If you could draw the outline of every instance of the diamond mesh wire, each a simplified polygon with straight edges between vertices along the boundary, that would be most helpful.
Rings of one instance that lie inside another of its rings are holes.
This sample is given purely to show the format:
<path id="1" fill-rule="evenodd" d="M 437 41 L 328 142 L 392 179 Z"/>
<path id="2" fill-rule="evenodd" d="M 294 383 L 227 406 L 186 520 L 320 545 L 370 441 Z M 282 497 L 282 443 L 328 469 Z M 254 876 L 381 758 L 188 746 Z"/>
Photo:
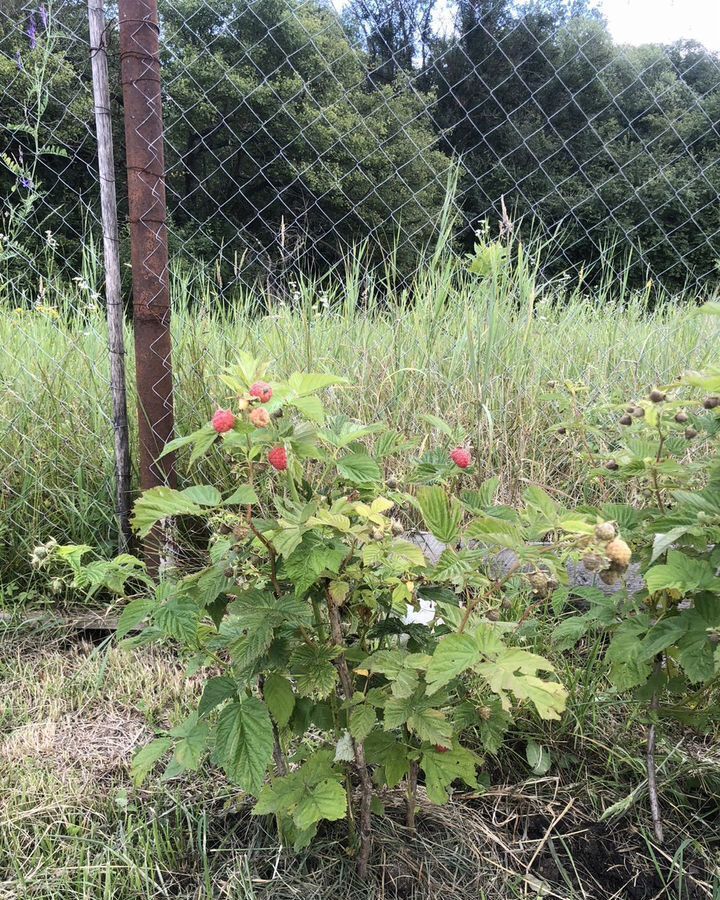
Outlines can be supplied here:
<path id="1" fill-rule="evenodd" d="M 539 285 L 554 285 L 564 272 L 568 283 L 589 291 L 605 277 L 641 290 L 705 293 L 714 283 L 720 248 L 720 56 L 694 43 L 633 47 L 615 45 L 602 21 L 586 4 L 464 0 L 444 5 L 426 0 L 159 0 L 170 272 L 156 269 L 153 248 L 139 263 L 157 278 L 170 277 L 176 299 L 191 307 L 207 291 L 231 304 L 238 290 L 292 305 L 304 277 L 355 266 L 361 271 L 357 303 L 384 291 L 418 290 L 416 277 L 449 220 L 452 253 L 468 252 L 483 221 L 541 247 Z M 13 337 L 2 372 L 3 416 L 0 466 L 6 515 L 1 539 L 10 550 L 19 529 L 36 539 L 52 532 L 64 539 L 113 542 L 112 428 L 102 304 L 98 183 L 85 1 L 62 0 L 42 5 L 6 0 L 0 10 L 0 114 L 1 268 L 4 333 Z M 126 290 L 130 285 L 127 183 L 116 5 L 108 3 L 107 14 L 117 171 Z M 206 354 L 193 352 L 185 339 L 175 379 L 199 401 L 191 410 L 178 395 L 179 413 L 193 419 L 210 399 L 195 385 L 231 352 L 230 341 L 215 342 Z M 653 332 L 642 352 L 657 359 L 656 378 L 670 377 L 672 329 Z M 494 379 L 508 372 L 502 344 L 493 346 Z M 157 188 L 150 185 L 144 217 L 153 223 Z M 547 333 L 562 355 L 567 353 L 566 336 Z M 73 447 L 60 459 L 47 450 Z M 628 359 L 617 358 L 613 369 L 627 368 Z M 270 330 L 261 339 L 272 349 Z"/>

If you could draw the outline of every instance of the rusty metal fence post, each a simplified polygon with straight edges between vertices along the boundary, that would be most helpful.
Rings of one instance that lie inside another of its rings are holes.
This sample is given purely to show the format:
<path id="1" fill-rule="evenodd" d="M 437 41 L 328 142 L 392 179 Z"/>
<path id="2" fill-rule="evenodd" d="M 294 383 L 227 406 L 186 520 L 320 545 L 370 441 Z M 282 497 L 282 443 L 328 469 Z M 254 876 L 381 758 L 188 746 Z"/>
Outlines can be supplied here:
<path id="1" fill-rule="evenodd" d="M 141 487 L 145 489 L 161 485 L 175 486 L 175 464 L 173 453 L 159 461 L 163 447 L 173 436 L 174 424 L 172 364 L 165 175 L 159 45 L 159 20 L 156 0 L 119 0 L 120 53 L 125 125 L 132 274 Z M 156 563 L 161 555 L 162 533 L 157 533 L 146 548 L 150 564 Z"/>

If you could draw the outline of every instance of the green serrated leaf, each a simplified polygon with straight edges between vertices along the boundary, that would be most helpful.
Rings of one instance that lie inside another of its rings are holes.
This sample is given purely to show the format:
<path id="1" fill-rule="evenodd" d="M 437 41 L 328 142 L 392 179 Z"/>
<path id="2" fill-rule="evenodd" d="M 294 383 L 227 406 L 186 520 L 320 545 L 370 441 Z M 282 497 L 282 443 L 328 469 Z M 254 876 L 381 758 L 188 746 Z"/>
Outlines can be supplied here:
<path id="1" fill-rule="evenodd" d="M 428 698 L 404 698 L 390 697 L 387 701 L 384 708 L 384 730 L 391 730 L 399 727 L 404 724 L 422 740 L 432 744 L 450 746 L 452 735 L 452 726 L 442 711 L 431 706 L 432 700 Z"/>
<path id="2" fill-rule="evenodd" d="M 347 807 L 347 797 L 344 789 L 337 781 L 328 779 L 314 786 L 312 790 L 305 793 L 298 804 L 294 813 L 293 819 L 297 827 L 302 829 L 307 828 L 314 823 L 322 820 L 335 821 L 341 819 L 345 816 Z"/>
<path id="3" fill-rule="evenodd" d="M 176 738 L 174 758 L 184 770 L 196 770 L 199 766 L 207 745 L 209 730 L 207 723 L 198 719 L 198 712 L 189 716 L 187 720 L 169 733 Z"/>
<path id="4" fill-rule="evenodd" d="M 373 731 L 368 736 L 364 743 L 366 756 L 370 764 L 383 766 L 385 774 L 385 781 L 388 787 L 395 788 L 409 772 L 409 762 L 406 749 L 393 734 L 381 731 Z"/>
<path id="5" fill-rule="evenodd" d="M 560 683 L 543 680 L 536 675 L 541 671 L 553 672 L 553 666 L 542 657 L 517 648 L 509 648 L 497 656 L 495 660 L 480 663 L 474 668 L 487 682 L 493 692 L 497 693 L 506 710 L 509 705 L 505 696 L 507 692 L 513 693 L 518 700 L 528 699 L 532 702 L 541 718 L 546 719 L 559 719 L 566 706 L 567 693 Z"/>
<path id="6" fill-rule="evenodd" d="M 556 626 L 552 634 L 552 641 L 560 652 L 572 649 L 579 640 L 587 633 L 590 623 L 584 616 L 576 616 L 565 619 Z"/>
<path id="7" fill-rule="evenodd" d="M 697 590 L 711 590 L 720 586 L 720 579 L 716 578 L 713 568 L 707 560 L 691 558 L 679 551 L 670 550 L 667 554 L 667 564 L 652 566 L 645 574 L 645 579 L 649 593 L 655 593 L 661 590 L 676 590 L 687 593 Z"/>
<path id="8" fill-rule="evenodd" d="M 337 469 L 340 476 L 351 483 L 360 485 L 379 481 L 382 479 L 382 473 L 376 462 L 367 454 L 360 452 L 352 452 L 344 456 L 337 461 Z"/>
<path id="9" fill-rule="evenodd" d="M 245 506 L 255 504 L 259 501 L 254 489 L 249 485 L 239 485 L 232 494 L 222 501 L 223 506 L 229 506 L 236 505 Z"/>
<path id="10" fill-rule="evenodd" d="M 462 507 L 455 498 L 449 496 L 440 485 L 422 487 L 418 492 L 417 498 L 423 518 L 428 528 L 437 539 L 446 544 L 453 544 L 457 541 L 462 515 Z"/>
<path id="11" fill-rule="evenodd" d="M 330 695 L 335 688 L 338 677 L 338 673 L 332 661 L 338 654 L 338 648 L 325 646 L 319 645 L 301 645 L 294 650 L 290 658 L 290 669 L 296 681 L 297 690 L 300 695 L 317 699 L 322 699 Z"/>
<path id="12" fill-rule="evenodd" d="M 479 787 L 476 775 L 476 768 L 481 760 L 473 753 L 462 746 L 442 752 L 435 749 L 424 750 L 420 760 L 420 766 L 425 776 L 425 783 L 428 796 L 432 802 L 440 805 L 446 803 L 449 798 L 449 789 L 453 782 L 457 780 L 463 781 L 468 786 L 475 789 Z"/>
<path id="13" fill-rule="evenodd" d="M 169 751 L 172 745 L 172 739 L 169 737 L 161 737 L 154 740 L 136 752 L 131 763 L 131 774 L 133 782 L 136 786 L 142 784 L 160 759 L 165 753 Z"/>
<path id="14" fill-rule="evenodd" d="M 263 692 L 266 703 L 274 719 L 280 727 L 285 727 L 291 718 L 295 704 L 295 695 L 288 679 L 281 675 L 275 673 L 268 676 L 265 680 Z"/>
<path id="15" fill-rule="evenodd" d="M 688 617 L 682 615 L 678 615 L 661 620 L 650 628 L 637 649 L 635 658 L 640 662 L 644 662 L 653 659 L 657 654 L 673 645 L 686 633 L 689 623 Z"/>
<path id="16" fill-rule="evenodd" d="M 193 442 L 193 449 L 190 456 L 189 465 L 192 466 L 196 461 L 204 456 L 215 442 L 217 437 L 217 434 L 210 424 L 208 424 L 195 433 L 195 439 Z"/>
<path id="17" fill-rule="evenodd" d="M 129 632 L 137 627 L 155 608 L 157 604 L 154 599 L 144 598 L 140 598 L 130 601 L 123 610 L 119 618 L 116 633 L 117 640 L 122 640 Z"/>
<path id="18" fill-rule="evenodd" d="M 363 742 L 373 729 L 377 721 L 376 713 L 372 706 L 365 704 L 361 704 L 353 709 L 350 716 L 349 725 L 349 729 L 350 733 L 355 740 Z"/>
<path id="19" fill-rule="evenodd" d="M 273 735 L 271 722 L 267 707 L 253 696 L 229 703 L 220 713 L 215 734 L 215 758 L 224 770 L 228 778 L 245 790 L 257 795 L 261 789 L 267 769 L 272 757 L 273 743 Z"/>
<path id="20" fill-rule="evenodd" d="M 203 515 L 205 511 L 204 507 L 183 491 L 179 491 L 162 486 L 148 489 L 136 501 L 131 521 L 133 529 L 142 537 L 146 537 L 157 523 L 168 517 L 178 515 Z"/>
<path id="21" fill-rule="evenodd" d="M 222 502 L 222 496 L 220 492 L 216 487 L 209 485 L 194 485 L 182 490 L 182 495 L 192 502 L 201 506 L 216 507 Z"/>
<path id="22" fill-rule="evenodd" d="M 191 645 L 195 643 L 200 617 L 200 608 L 192 599 L 180 596 L 173 598 L 163 605 L 156 607 L 153 616 L 153 623 L 168 636 L 174 638 L 182 643 Z"/>
<path id="23" fill-rule="evenodd" d="M 419 684 L 419 677 L 417 673 L 414 669 L 406 668 L 399 672 L 395 678 L 391 681 L 391 691 L 393 696 L 402 698 L 412 696 L 415 692 Z"/>
<path id="24" fill-rule="evenodd" d="M 441 687 L 447 684 L 461 673 L 475 665 L 481 658 L 480 650 L 475 639 L 470 634 L 449 634 L 440 640 L 434 653 L 426 674 L 427 688 L 428 695 L 434 693 Z"/>
<path id="25" fill-rule="evenodd" d="M 235 680 L 228 676 L 218 676 L 209 679 L 206 683 L 198 707 L 198 714 L 201 718 L 207 715 L 215 708 L 226 700 L 236 698 L 237 696 L 237 684 Z"/>
<path id="26" fill-rule="evenodd" d="M 325 412 L 324 407 L 320 399 L 315 396 L 309 396 L 305 397 L 298 397 L 288 402 L 293 406 L 306 418 L 313 422 L 323 424 L 325 420 Z"/>

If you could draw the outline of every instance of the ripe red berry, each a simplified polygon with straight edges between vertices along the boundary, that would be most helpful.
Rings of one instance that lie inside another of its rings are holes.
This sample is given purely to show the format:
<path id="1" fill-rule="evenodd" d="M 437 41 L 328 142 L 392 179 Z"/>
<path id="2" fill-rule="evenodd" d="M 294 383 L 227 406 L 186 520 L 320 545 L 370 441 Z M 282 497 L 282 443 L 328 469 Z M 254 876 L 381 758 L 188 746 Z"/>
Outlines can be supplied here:
<path id="1" fill-rule="evenodd" d="M 468 468 L 472 463 L 472 456 L 468 449 L 457 447 L 450 454 L 451 459 L 459 468 L 464 469 Z"/>
<path id="2" fill-rule="evenodd" d="M 272 388 L 268 383 L 261 381 L 257 381 L 250 387 L 249 392 L 250 395 L 259 399 L 261 403 L 267 403 L 271 398 L 273 394 Z"/>
<path id="3" fill-rule="evenodd" d="M 231 410 L 218 409 L 213 416 L 211 422 L 212 426 L 216 432 L 220 434 L 228 432 L 235 426 L 236 421 L 236 417 Z"/>
<path id="4" fill-rule="evenodd" d="M 283 471 L 287 469 L 288 465 L 288 457 L 286 449 L 283 447 L 276 447 L 269 451 L 267 457 L 268 461 L 276 470 Z"/>
<path id="5" fill-rule="evenodd" d="M 448 752 L 450 748 L 446 747 L 442 745 L 436 744 L 434 748 L 436 752 L 440 753 L 444 753 Z"/>

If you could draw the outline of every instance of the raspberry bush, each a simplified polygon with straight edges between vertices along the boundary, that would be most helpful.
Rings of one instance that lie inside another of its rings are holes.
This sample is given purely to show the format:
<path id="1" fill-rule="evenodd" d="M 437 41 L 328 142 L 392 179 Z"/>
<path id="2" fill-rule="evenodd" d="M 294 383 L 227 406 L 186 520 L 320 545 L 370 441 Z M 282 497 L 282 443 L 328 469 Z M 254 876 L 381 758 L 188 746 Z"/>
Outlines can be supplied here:
<path id="1" fill-rule="evenodd" d="M 620 434 L 580 424 L 579 452 L 595 467 L 594 473 L 608 484 L 620 483 L 637 498 L 634 503 L 610 503 L 586 511 L 619 524 L 624 540 L 617 536 L 611 524 L 601 537 L 610 539 L 600 556 L 587 554 L 585 564 L 605 582 L 621 588 L 609 596 L 593 590 L 586 594 L 591 607 L 586 613 L 564 618 L 555 629 L 555 642 L 564 651 L 591 633 L 605 633 L 607 641 L 605 656 L 609 681 L 616 691 L 631 692 L 645 708 L 648 727 L 648 770 L 655 835 L 662 842 L 663 832 L 656 786 L 654 755 L 657 725 L 673 720 L 702 729 L 713 719 L 720 664 L 720 434 L 720 368 L 687 373 L 672 384 L 654 388 L 643 398 L 626 404 L 619 419 Z M 632 555 L 638 564 L 645 585 L 633 591 L 622 578 Z M 560 426 L 568 433 L 576 423 L 569 422 Z M 704 311 L 717 312 L 711 305 Z"/>
<path id="2" fill-rule="evenodd" d="M 372 843 L 372 818 L 384 790 L 402 787 L 407 799 L 407 823 L 414 826 L 416 787 L 423 783 L 431 802 L 446 803 L 455 783 L 476 787 L 483 752 L 496 753 L 519 706 L 546 721 L 561 718 L 567 697 L 548 660 L 523 648 L 516 637 L 520 624 L 537 609 L 561 611 L 567 592 L 567 561 L 583 557 L 616 577 L 626 569 L 639 525 L 629 514 L 593 509 L 567 510 L 538 487 L 528 487 L 520 510 L 497 504 L 498 478 L 481 481 L 476 471 L 458 464 L 463 438 L 438 417 L 426 416 L 432 430 L 421 456 L 413 459 L 414 445 L 380 423 L 366 425 L 326 413 L 321 394 L 331 386 L 342 390 L 342 379 L 299 372 L 280 382 L 254 359 L 246 356 L 221 376 L 231 407 L 219 431 L 215 421 L 171 443 L 165 450 L 191 450 L 191 460 L 216 451 L 231 456 L 234 484 L 149 489 L 135 503 L 133 526 L 142 539 L 162 522 L 186 515 L 206 524 L 209 564 L 191 573 L 168 567 L 156 583 L 133 556 L 86 562 L 91 548 L 42 546 L 36 566 L 69 565 L 75 585 L 93 590 L 105 587 L 126 598 L 117 633 L 129 647 L 170 640 L 187 656 L 189 672 L 206 678 L 198 708 L 188 719 L 139 751 L 132 770 L 138 783 L 164 759 L 167 778 L 209 763 L 255 800 L 255 814 L 275 816 L 284 841 L 300 848 L 311 842 L 321 822 L 347 819 L 349 843 L 365 875 Z M 590 616 L 562 621 L 555 639 L 569 643 L 598 622 Z M 660 653 L 651 611 L 633 620 L 634 635 Z M 410 536 L 418 526 L 431 533 L 445 548 L 434 562 Z M 617 670 L 646 674 L 646 663 L 617 652 Z M 421 623 L 406 614 L 422 600 L 435 603 L 428 621 Z M 625 647 L 629 636 L 621 624 L 614 639 Z M 680 535 L 674 524 L 673 541 L 698 535 L 692 528 Z M 620 474 L 628 468 L 625 457 L 617 454 Z M 602 622 L 619 616 L 615 606 Z M 510 563 L 499 552 L 511 550 Z"/>

